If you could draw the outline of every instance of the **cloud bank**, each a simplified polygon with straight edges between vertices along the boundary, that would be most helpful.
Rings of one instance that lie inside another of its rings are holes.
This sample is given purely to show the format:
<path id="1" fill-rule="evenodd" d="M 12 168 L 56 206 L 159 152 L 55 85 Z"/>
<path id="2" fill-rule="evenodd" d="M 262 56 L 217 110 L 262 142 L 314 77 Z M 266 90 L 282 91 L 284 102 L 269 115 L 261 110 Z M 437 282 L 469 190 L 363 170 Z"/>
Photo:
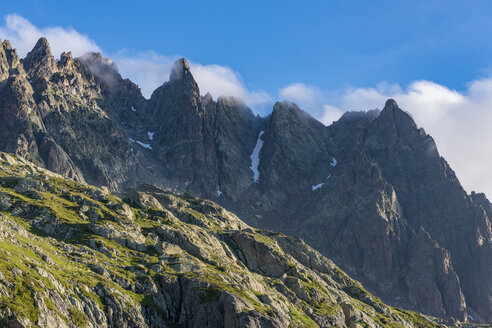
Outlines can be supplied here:
<path id="1" fill-rule="evenodd" d="M 398 85 L 381 84 L 373 88 L 348 88 L 340 93 L 334 93 L 298 83 L 287 86 L 280 91 L 280 95 L 296 101 L 324 123 L 329 124 L 347 110 L 366 110 L 383 107 L 386 99 L 391 98 L 395 99 L 401 108 L 410 113 L 418 125 L 424 128 L 435 140 L 441 155 L 445 157 L 455 171 L 464 187 L 469 191 L 475 190 L 492 196 L 492 176 L 489 171 L 492 164 L 492 147 L 488 144 L 492 137 L 492 78 L 485 78 L 470 82 L 464 91 L 453 90 L 442 85 L 429 81 L 415 81 L 405 88 Z"/>
<path id="2" fill-rule="evenodd" d="M 0 27 L 0 38 L 9 40 L 13 47 L 17 48 L 18 53 L 21 58 L 25 56 L 34 46 L 40 37 L 46 37 L 50 43 L 53 55 L 57 58 L 64 52 L 72 51 L 73 56 L 80 56 L 89 51 L 97 52 L 101 52 L 101 50 L 94 41 L 87 36 L 78 32 L 72 28 L 66 28 L 55 26 L 53 27 L 39 28 L 35 26 L 26 19 L 16 14 L 12 14 L 5 17 L 5 24 Z"/>
<path id="3" fill-rule="evenodd" d="M 190 67 L 192 73 L 200 87 L 202 93 L 206 93 L 208 92 L 215 98 L 222 95 L 225 96 L 230 96 L 242 99 L 244 102 L 258 113 L 266 114 L 270 111 L 273 100 L 266 92 L 259 90 L 249 90 L 245 85 L 239 73 L 228 67 L 213 64 L 211 65 L 203 65 L 191 62 Z"/>

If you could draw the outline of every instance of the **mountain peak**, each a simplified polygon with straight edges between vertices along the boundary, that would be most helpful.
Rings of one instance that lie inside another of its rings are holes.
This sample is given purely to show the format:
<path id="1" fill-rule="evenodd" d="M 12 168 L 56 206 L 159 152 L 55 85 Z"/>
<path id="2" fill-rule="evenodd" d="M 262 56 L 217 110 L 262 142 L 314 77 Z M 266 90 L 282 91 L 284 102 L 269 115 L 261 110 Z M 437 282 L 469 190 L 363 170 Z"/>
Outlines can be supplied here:
<path id="1" fill-rule="evenodd" d="M 192 77 L 192 76 L 189 65 L 186 59 L 185 58 L 181 58 L 177 60 L 176 60 L 173 66 L 172 71 L 170 75 L 170 81 L 179 80 L 184 79 L 188 77 Z"/>
<path id="2" fill-rule="evenodd" d="M 118 71 L 116 64 L 109 59 L 104 57 L 101 53 L 97 53 L 91 52 L 92 53 L 87 53 L 82 56 L 78 58 L 86 67 L 90 73 L 94 75 L 98 80 L 107 86 L 112 88 L 116 86 L 121 78 Z"/>
<path id="3" fill-rule="evenodd" d="M 284 101 L 275 102 L 272 113 L 272 118 L 277 121 L 279 118 L 290 119 L 296 118 L 304 121 L 308 120 L 309 121 L 316 121 L 310 114 L 304 111 L 300 108 L 294 103 L 285 99 Z M 321 125 L 323 123 L 317 122 Z"/>
<path id="4" fill-rule="evenodd" d="M 33 49 L 28 53 L 26 57 L 23 61 L 24 68 L 29 75 L 33 77 L 40 77 L 49 75 L 55 71 L 56 71 L 56 62 L 53 56 L 48 42 L 46 38 L 42 37 L 37 42 Z"/>
<path id="5" fill-rule="evenodd" d="M 400 108 L 397 103 L 394 99 L 388 99 L 385 104 L 385 105 L 378 118 L 381 121 L 390 122 L 394 122 L 390 124 L 395 124 L 398 126 L 407 126 L 415 130 L 417 127 L 413 119 L 410 114 Z"/>
<path id="6" fill-rule="evenodd" d="M 385 105 L 383 109 L 383 110 L 386 109 L 388 110 L 395 109 L 399 108 L 397 102 L 393 99 L 388 99 L 385 103 Z"/>
<path id="7" fill-rule="evenodd" d="M 283 129 L 288 126 L 288 127 L 301 126 L 309 127 L 309 129 L 313 129 L 321 135 L 324 128 L 323 124 L 315 119 L 308 113 L 304 111 L 300 108 L 294 103 L 285 99 L 284 101 L 278 102 L 275 103 L 271 116 L 271 120 L 272 124 L 278 128 Z"/>
<path id="8" fill-rule="evenodd" d="M 5 50 L 12 50 L 12 47 L 10 41 L 6 40 L 3 41 L 3 46 Z"/>
<path id="9" fill-rule="evenodd" d="M 51 55 L 51 51 L 50 46 L 48 41 L 45 37 L 41 37 L 37 42 L 32 51 L 32 52 L 37 53 L 44 53 L 48 55 Z"/>
<path id="10" fill-rule="evenodd" d="M 290 113 L 296 113 L 301 111 L 299 107 L 294 103 L 291 102 L 287 100 L 283 100 L 285 101 L 277 101 L 274 105 L 272 114 L 285 113 L 289 112 Z"/>

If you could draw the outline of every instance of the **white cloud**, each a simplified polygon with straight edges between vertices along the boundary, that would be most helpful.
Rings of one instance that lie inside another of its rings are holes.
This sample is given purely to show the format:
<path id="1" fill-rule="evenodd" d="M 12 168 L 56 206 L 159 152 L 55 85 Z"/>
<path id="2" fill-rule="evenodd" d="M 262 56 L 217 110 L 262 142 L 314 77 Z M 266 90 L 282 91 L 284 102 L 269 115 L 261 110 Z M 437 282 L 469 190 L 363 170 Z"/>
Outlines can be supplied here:
<path id="1" fill-rule="evenodd" d="M 201 94 L 210 93 L 215 100 L 220 96 L 230 96 L 240 98 L 249 106 L 256 110 L 256 112 L 264 112 L 264 106 L 271 104 L 272 99 L 266 92 L 249 90 L 245 85 L 239 73 L 228 67 L 214 64 L 208 65 L 203 65 L 199 63 L 190 62 L 190 68 L 195 79 L 199 86 Z M 135 54 L 128 54 L 123 51 L 112 57 L 122 76 L 131 78 L 136 84 L 140 86 L 145 97 L 149 98 L 154 90 L 168 80 L 175 60 L 179 58 L 178 56 L 167 56 L 148 51 Z"/>
<path id="2" fill-rule="evenodd" d="M 317 87 L 306 85 L 302 83 L 294 83 L 282 88 L 279 92 L 280 99 L 284 100 L 289 100 L 297 104 L 301 108 L 322 121 L 323 123 L 328 124 L 338 119 L 344 112 L 335 106 L 328 104 L 331 98 L 329 93 L 323 91 Z"/>
<path id="3" fill-rule="evenodd" d="M 306 108 L 324 123 L 329 124 L 347 110 L 367 110 L 382 107 L 388 98 L 394 98 L 401 108 L 409 112 L 413 117 L 418 125 L 424 128 L 435 140 L 441 155 L 445 157 L 455 171 L 465 189 L 481 191 L 492 197 L 492 176 L 489 171 L 492 164 L 492 148 L 488 144 L 492 137 L 492 78 L 486 78 L 471 82 L 465 91 L 460 92 L 430 81 L 415 81 L 406 88 L 402 88 L 398 85 L 381 84 L 373 88 L 347 88 L 343 93 L 335 94 L 320 90 L 314 87 L 297 84 L 291 85 L 281 90 L 280 95 L 288 96 Z M 312 111 L 309 106 L 317 106 Z"/>
<path id="4" fill-rule="evenodd" d="M 26 19 L 16 14 L 12 14 L 5 17 L 5 25 L 0 26 L 0 36 L 4 39 L 8 39 L 17 50 L 20 57 L 24 57 L 34 46 L 40 37 L 47 37 L 54 56 L 58 58 L 62 52 L 71 51 L 74 56 L 80 56 L 89 51 L 98 52 L 102 50 L 86 35 L 81 34 L 72 28 L 54 27 L 39 28 L 35 26 Z"/>
<path id="5" fill-rule="evenodd" d="M 265 106 L 271 105 L 273 99 L 265 92 L 260 90 L 256 91 L 249 90 L 245 85 L 239 73 L 228 67 L 213 64 L 211 65 L 203 65 L 196 63 L 190 63 L 190 68 L 200 88 L 202 94 L 206 94 L 208 91 L 215 99 L 219 96 L 230 96 L 242 99 L 245 103 L 259 113 L 264 113 Z"/>
<path id="6" fill-rule="evenodd" d="M 248 105 L 258 111 L 262 111 L 264 106 L 271 103 L 272 99 L 266 92 L 260 91 L 251 91 L 245 85 L 239 73 L 228 67 L 215 64 L 207 65 L 203 65 L 199 63 L 190 62 L 190 68 L 195 79 L 199 86 L 201 94 L 210 93 L 216 99 L 220 96 L 230 96 L 240 98 Z M 172 57 L 158 54 L 154 52 L 144 52 L 134 55 L 117 55 L 112 57 L 117 65 L 122 76 L 129 77 L 142 88 L 143 95 L 149 98 L 154 90 L 168 80 L 174 63 L 178 56 Z"/>
<path id="7" fill-rule="evenodd" d="M 178 57 L 171 57 L 159 54 L 152 51 L 142 52 L 135 54 L 129 54 L 123 51 L 111 57 L 116 64 L 121 75 L 126 78 L 129 78 L 141 88 L 143 94 L 146 98 L 150 98 L 152 92 L 166 81 L 168 81 L 174 62 Z"/>

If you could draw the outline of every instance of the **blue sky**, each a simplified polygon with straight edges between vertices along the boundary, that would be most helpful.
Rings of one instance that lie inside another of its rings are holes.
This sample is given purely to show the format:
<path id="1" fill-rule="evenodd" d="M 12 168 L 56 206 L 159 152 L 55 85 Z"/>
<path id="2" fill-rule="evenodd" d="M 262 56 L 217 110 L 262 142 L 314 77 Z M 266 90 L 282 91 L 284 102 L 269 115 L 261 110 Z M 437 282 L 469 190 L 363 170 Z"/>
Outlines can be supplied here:
<path id="1" fill-rule="evenodd" d="M 270 112 L 274 101 L 286 99 L 293 101 L 325 124 L 330 124 L 347 110 L 365 110 L 383 106 L 387 98 L 395 98 L 400 107 L 411 113 L 417 123 L 433 136 L 440 152 L 450 162 L 467 191 L 476 190 L 492 195 L 492 176 L 489 172 L 492 161 L 492 148 L 488 144 L 492 136 L 492 0 L 362 1 L 315 0 L 307 1 L 256 1 L 49 1 L 26 0 L 4 2 L 0 8 L 0 39 L 9 38 L 22 55 L 26 54 L 40 36 L 47 36 L 56 57 L 71 49 L 77 57 L 88 51 L 101 51 L 117 64 L 122 75 L 138 83 L 146 97 L 158 86 L 167 80 L 174 60 L 183 55 L 190 60 L 192 72 L 203 93 L 209 92 L 216 98 L 220 95 L 240 97 L 258 114 L 265 115 Z"/>
<path id="2" fill-rule="evenodd" d="M 323 89 L 339 89 L 345 85 L 371 86 L 383 81 L 405 85 L 415 80 L 428 79 L 460 90 L 466 87 L 466 83 L 489 72 L 492 61 L 492 39 L 489 32 L 492 28 L 492 2 L 478 0 L 468 1 L 243 1 L 44 1 L 29 0 L 16 3 L 12 1 L 1 3 L 0 16 L 16 13 L 28 19 L 36 26 L 69 26 L 91 37 L 106 53 L 114 53 L 122 49 L 134 51 L 152 50 L 162 54 L 183 56 L 203 64 L 218 64 L 230 67 L 240 72 L 247 86 L 274 94 L 285 84 L 297 82 L 316 85 Z"/>

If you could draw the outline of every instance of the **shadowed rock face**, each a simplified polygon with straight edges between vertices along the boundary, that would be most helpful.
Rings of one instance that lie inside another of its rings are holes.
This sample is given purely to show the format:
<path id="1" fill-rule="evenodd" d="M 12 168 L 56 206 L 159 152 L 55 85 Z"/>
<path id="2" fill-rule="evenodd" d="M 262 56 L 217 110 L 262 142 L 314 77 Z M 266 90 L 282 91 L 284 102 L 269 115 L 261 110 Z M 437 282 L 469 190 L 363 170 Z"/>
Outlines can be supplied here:
<path id="1" fill-rule="evenodd" d="M 348 112 L 328 128 L 290 102 L 276 103 L 271 114 L 264 118 L 256 116 L 238 99 L 221 97 L 215 101 L 210 95 L 202 96 L 185 58 L 176 62 L 168 82 L 156 89 L 149 100 L 143 98 L 138 87 L 130 81 L 122 79 L 113 63 L 96 53 L 73 59 L 68 53 L 55 62 L 46 40 L 42 39 L 22 62 L 6 40 L 0 49 L 0 149 L 16 154 L 67 177 L 119 191 L 145 183 L 187 191 L 218 202 L 237 213 L 250 224 L 279 231 L 302 238 L 390 303 L 442 317 L 454 317 L 464 321 L 469 313 L 477 321 L 492 322 L 492 230 L 489 218 L 492 213 L 492 206 L 483 194 L 467 195 L 452 170 L 438 152 L 434 142 L 394 100 L 388 100 L 382 111 Z M 252 160 L 257 155 L 256 165 Z"/>
<path id="2" fill-rule="evenodd" d="M 213 127 L 214 111 L 208 112 L 202 102 L 198 86 L 190 72 L 188 64 L 185 59 L 180 59 L 175 63 L 171 75 L 170 80 L 154 91 L 148 105 L 143 112 L 145 118 L 149 124 L 149 130 L 154 134 L 152 142 L 153 148 L 162 164 L 170 174 L 169 178 L 177 185 L 196 193 L 204 193 L 210 196 L 215 191 L 218 183 L 217 164 L 214 143 Z"/>

